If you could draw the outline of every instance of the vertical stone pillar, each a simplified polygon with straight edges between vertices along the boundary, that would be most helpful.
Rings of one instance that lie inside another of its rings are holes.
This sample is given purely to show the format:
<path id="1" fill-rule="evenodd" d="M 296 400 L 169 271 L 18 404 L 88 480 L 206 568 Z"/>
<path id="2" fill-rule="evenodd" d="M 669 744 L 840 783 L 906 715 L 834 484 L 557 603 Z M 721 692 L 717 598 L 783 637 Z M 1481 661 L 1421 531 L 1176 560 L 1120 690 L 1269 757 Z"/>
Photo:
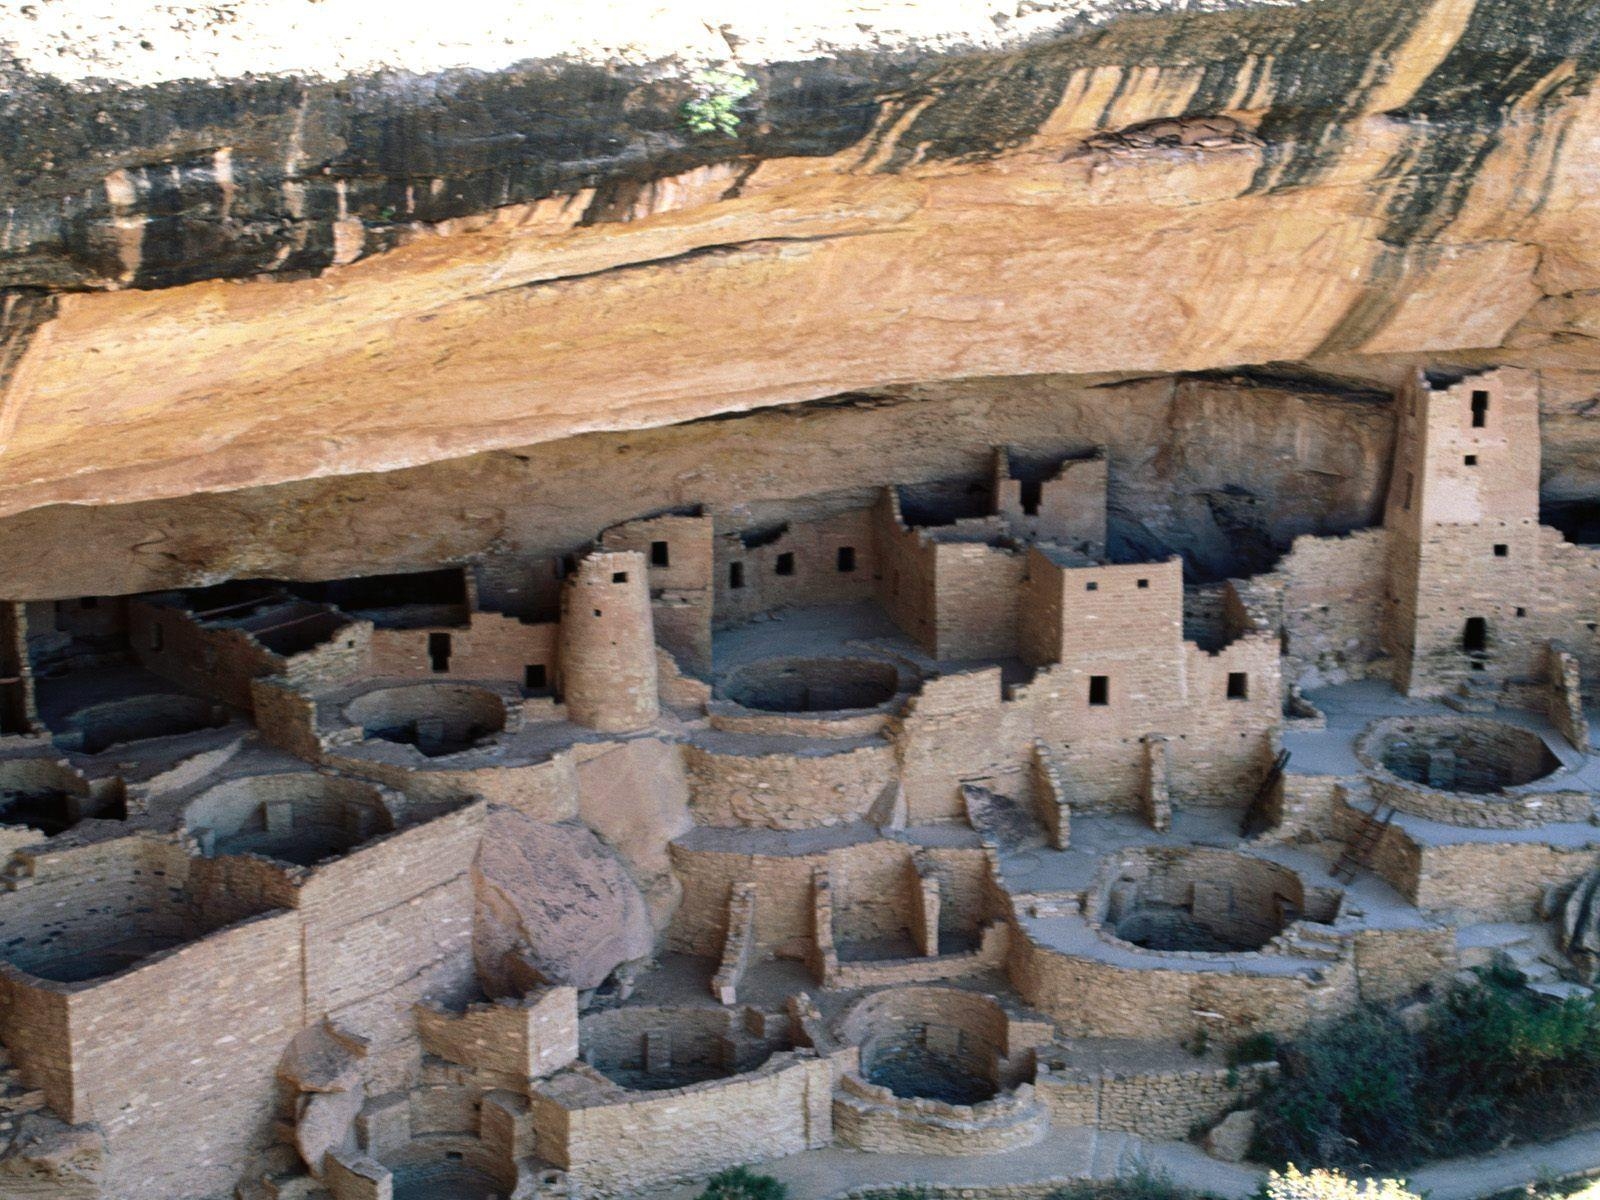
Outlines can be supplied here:
<path id="1" fill-rule="evenodd" d="M 925 957 L 937 957 L 939 953 L 939 936 L 941 897 L 938 877 L 919 863 L 913 863 L 914 869 L 910 880 L 913 891 L 912 931 L 919 953 Z"/>
<path id="2" fill-rule="evenodd" d="M 0 602 L 0 735 L 30 735 L 42 732 L 38 719 L 34 693 L 34 685 L 27 647 L 26 607 L 22 602 Z"/>
<path id="3" fill-rule="evenodd" d="M 1169 750 L 1167 736 L 1159 734 L 1150 734 L 1141 739 L 1145 753 L 1145 770 L 1141 797 L 1143 814 L 1153 830 L 1164 833 L 1170 828 L 1172 812 L 1168 787 Z"/>
<path id="4" fill-rule="evenodd" d="M 640 552 L 595 552 L 583 559 L 563 590 L 560 630 L 560 666 L 562 693 L 570 721 L 602 731 L 622 732 L 649 727 L 659 716 L 657 659 L 645 558 Z"/>

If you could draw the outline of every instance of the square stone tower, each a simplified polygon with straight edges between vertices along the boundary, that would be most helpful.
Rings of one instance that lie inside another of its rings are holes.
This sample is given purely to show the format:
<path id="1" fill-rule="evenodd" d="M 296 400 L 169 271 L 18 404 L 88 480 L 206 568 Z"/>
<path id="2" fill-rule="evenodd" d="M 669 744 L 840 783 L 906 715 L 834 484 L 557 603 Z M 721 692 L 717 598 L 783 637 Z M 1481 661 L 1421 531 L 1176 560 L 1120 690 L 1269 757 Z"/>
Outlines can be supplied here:
<path id="1" fill-rule="evenodd" d="M 1503 369 L 1436 385 L 1419 371 L 1401 391 L 1395 456 L 1384 520 L 1391 539 L 1384 625 L 1385 650 L 1395 659 L 1395 686 L 1410 695 L 1438 695 L 1467 683 L 1496 685 L 1535 677 L 1543 666 L 1543 621 L 1529 617 L 1538 604 L 1542 568 L 1539 517 L 1540 447 L 1538 393 L 1535 375 L 1517 370 Z"/>

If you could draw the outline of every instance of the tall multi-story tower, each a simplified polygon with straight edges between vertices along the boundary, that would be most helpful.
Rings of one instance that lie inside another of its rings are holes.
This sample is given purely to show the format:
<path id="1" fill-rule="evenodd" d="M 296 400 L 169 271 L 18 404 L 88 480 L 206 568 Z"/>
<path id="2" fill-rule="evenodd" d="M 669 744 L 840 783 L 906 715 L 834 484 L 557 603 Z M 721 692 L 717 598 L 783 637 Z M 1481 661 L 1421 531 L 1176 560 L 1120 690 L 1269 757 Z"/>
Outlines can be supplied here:
<path id="1" fill-rule="evenodd" d="M 1384 520 L 1391 539 L 1384 627 L 1385 648 L 1395 661 L 1395 686 L 1410 695 L 1435 695 L 1472 682 L 1499 684 L 1536 677 L 1542 668 L 1550 616 L 1540 596 L 1545 540 L 1539 525 L 1540 440 L 1537 384 L 1532 373 L 1503 369 L 1436 386 L 1420 371 L 1401 391 L 1395 459 Z"/>
<path id="2" fill-rule="evenodd" d="M 626 731 L 646 727 L 659 716 L 658 671 L 646 561 L 642 552 L 594 552 L 580 561 L 563 589 L 560 629 L 560 683 L 569 719 L 578 724 L 605 731 Z"/>

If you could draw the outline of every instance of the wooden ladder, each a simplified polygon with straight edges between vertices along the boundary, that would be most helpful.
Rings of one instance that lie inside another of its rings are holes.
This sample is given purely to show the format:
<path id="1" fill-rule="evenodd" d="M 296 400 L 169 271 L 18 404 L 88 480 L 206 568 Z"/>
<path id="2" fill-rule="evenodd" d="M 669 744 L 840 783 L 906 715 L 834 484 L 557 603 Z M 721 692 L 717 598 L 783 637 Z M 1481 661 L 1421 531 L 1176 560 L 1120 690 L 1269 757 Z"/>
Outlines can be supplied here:
<path id="1" fill-rule="evenodd" d="M 1364 814 L 1360 825 L 1331 869 L 1329 874 L 1336 879 L 1343 878 L 1351 882 L 1359 869 L 1367 866 L 1384 832 L 1390 825 L 1395 815 L 1395 808 L 1375 800 L 1372 810 Z"/>
<path id="2" fill-rule="evenodd" d="M 1258 788 L 1241 821 L 1240 836 L 1246 838 L 1252 837 L 1268 828 L 1270 821 L 1267 815 L 1267 808 L 1276 785 L 1283 775 L 1290 758 L 1289 750 L 1280 750 L 1274 763 Z"/>

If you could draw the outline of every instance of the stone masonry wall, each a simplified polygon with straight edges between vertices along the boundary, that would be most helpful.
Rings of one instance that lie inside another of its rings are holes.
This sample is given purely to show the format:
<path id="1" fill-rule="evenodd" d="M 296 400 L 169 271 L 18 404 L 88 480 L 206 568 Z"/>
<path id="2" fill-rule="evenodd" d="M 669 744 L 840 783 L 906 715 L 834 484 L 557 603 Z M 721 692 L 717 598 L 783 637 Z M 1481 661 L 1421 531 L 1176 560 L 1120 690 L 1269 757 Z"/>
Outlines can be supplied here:
<path id="1" fill-rule="evenodd" d="M 860 603 L 874 598 L 880 566 L 872 509 L 862 507 L 813 522 L 794 522 L 769 541 L 750 546 L 736 533 L 717 539 L 714 572 L 716 591 L 716 624 L 721 627 L 742 623 L 754 615 L 780 607 Z M 740 586 L 732 587 L 737 563 Z M 780 565 L 787 567 L 786 573 L 779 574 Z"/>
<path id="2" fill-rule="evenodd" d="M 96 1123 L 104 1130 L 109 1153 L 106 1192 L 123 1200 L 207 1200 L 232 1190 L 251 1157 L 276 1138 L 276 1068 L 284 1047 L 304 1021 L 301 987 L 301 925 L 293 912 L 254 918 L 71 995 L 70 1042 L 78 1098 L 68 1119 Z"/>
<path id="3" fill-rule="evenodd" d="M 1038 1096 L 1052 1111 L 1052 1123 L 1058 1127 L 1087 1127 L 1134 1134 L 1151 1139 L 1187 1139 L 1196 1126 L 1210 1124 L 1260 1091 L 1279 1071 L 1276 1063 L 1249 1064 L 1234 1068 L 1209 1063 L 1182 1070 L 1125 1072 L 1073 1069 L 1041 1071 L 1035 1083 Z"/>
<path id="4" fill-rule="evenodd" d="M 563 1168 L 596 1195 L 611 1196 L 663 1182 L 711 1173 L 724 1167 L 781 1156 L 828 1144 L 832 1135 L 827 1103 L 832 1093 L 832 1068 L 827 1061 L 801 1053 L 784 1053 L 749 1075 L 661 1092 L 631 1092 L 617 1087 L 596 1087 L 586 1101 L 567 1100 L 558 1089 L 542 1084 L 535 1087 L 532 1102 L 540 1156 Z"/>
<path id="5" fill-rule="evenodd" d="M 711 671 L 715 556 L 713 519 L 702 516 L 665 515 L 628 522 L 605 530 L 599 540 L 605 550 L 638 552 L 645 561 L 657 641 L 687 670 L 703 676 Z"/>
<path id="6" fill-rule="evenodd" d="M 691 789 L 690 807 L 700 824 L 795 829 L 855 820 L 863 817 L 894 782 L 894 751 L 888 742 L 873 738 L 864 744 L 842 741 L 818 747 L 802 743 L 787 751 L 759 744 L 739 753 L 742 743 L 717 748 L 689 742 L 683 751 Z"/>
<path id="7" fill-rule="evenodd" d="M 468 627 L 377 629 L 372 635 L 372 676 L 433 679 L 445 674 L 460 679 L 507 682 L 522 686 L 529 667 L 543 668 L 548 686 L 553 686 L 556 674 L 558 625 L 554 622 L 528 623 L 512 616 L 478 612 L 470 614 Z M 428 643 L 436 634 L 449 638 L 448 672 L 434 671 Z"/>

